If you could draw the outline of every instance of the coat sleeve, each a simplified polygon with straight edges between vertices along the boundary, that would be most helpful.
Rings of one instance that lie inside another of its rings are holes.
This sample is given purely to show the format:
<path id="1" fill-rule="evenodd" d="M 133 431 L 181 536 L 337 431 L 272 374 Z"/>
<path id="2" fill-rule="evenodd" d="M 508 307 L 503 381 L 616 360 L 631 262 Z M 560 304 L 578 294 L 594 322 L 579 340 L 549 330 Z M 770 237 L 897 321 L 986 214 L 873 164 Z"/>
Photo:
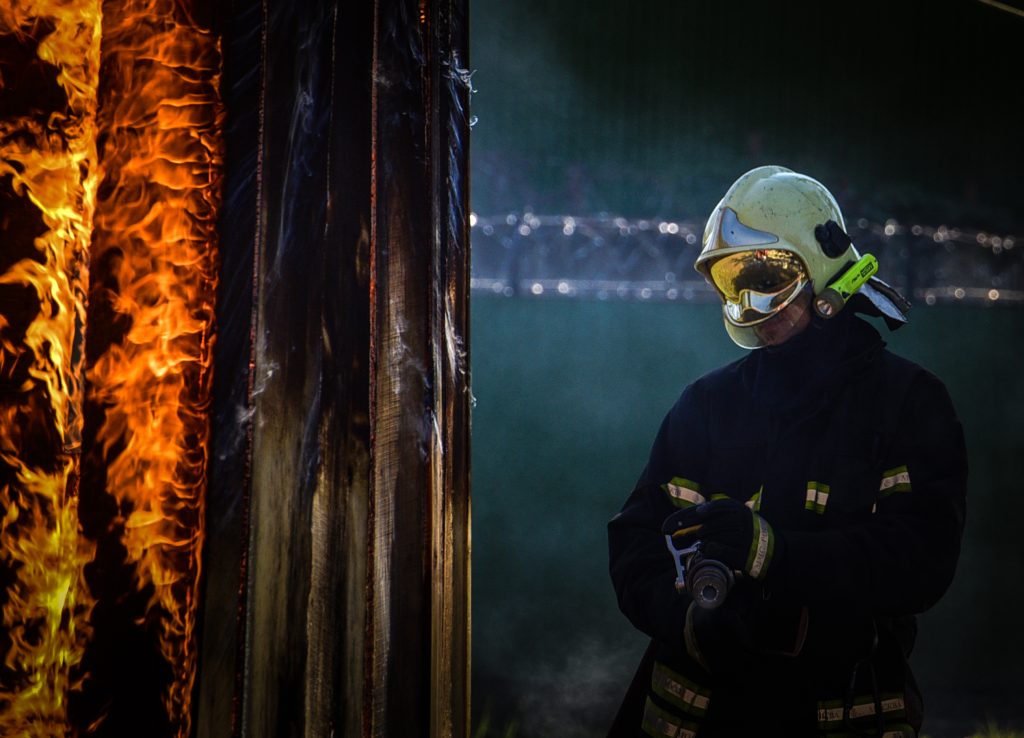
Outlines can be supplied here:
<path id="1" fill-rule="evenodd" d="M 678 647 L 683 647 L 685 617 L 690 598 L 674 591 L 675 567 L 661 531 L 662 522 L 675 508 L 661 486 L 675 477 L 698 480 L 704 475 L 703 464 L 707 451 L 706 432 L 702 422 L 698 389 L 691 385 L 664 419 L 653 445 L 648 462 L 636 486 L 621 510 L 608 524 L 610 572 L 620 608 L 634 626 L 651 637 Z"/>
<path id="2" fill-rule="evenodd" d="M 885 473 L 873 513 L 866 520 L 837 529 L 814 531 L 780 531 L 784 554 L 766 583 L 774 590 L 805 604 L 866 614 L 896 616 L 920 613 L 933 605 L 949 587 L 958 560 L 965 515 L 967 463 L 963 433 L 947 391 L 937 378 L 923 370 L 911 385 L 902 408 L 884 410 L 900 412 L 899 427 L 892 444 L 896 459 L 906 460 Z"/>

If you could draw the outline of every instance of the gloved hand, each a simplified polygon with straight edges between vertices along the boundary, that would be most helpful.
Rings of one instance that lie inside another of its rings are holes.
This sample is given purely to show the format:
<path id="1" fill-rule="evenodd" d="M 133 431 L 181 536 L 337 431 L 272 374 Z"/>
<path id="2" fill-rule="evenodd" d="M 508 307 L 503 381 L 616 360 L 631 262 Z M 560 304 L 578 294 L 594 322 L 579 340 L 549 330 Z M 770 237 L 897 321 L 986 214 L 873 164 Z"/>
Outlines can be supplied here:
<path id="1" fill-rule="evenodd" d="M 687 609 L 684 634 L 685 648 L 690 658 L 710 673 L 721 677 L 738 676 L 748 672 L 754 665 L 756 650 L 751 639 L 749 598 L 743 590 L 745 582 L 738 582 L 723 605 L 715 610 L 704 609 L 692 601 Z"/>
<path id="2" fill-rule="evenodd" d="M 738 501 L 728 498 L 721 498 L 679 510 L 666 517 L 663 526 L 663 533 L 670 535 L 685 535 L 692 540 L 701 540 L 703 553 L 706 558 L 715 559 L 756 579 L 762 579 L 767 575 L 773 560 L 776 544 L 776 537 L 770 525 L 760 516 Z"/>

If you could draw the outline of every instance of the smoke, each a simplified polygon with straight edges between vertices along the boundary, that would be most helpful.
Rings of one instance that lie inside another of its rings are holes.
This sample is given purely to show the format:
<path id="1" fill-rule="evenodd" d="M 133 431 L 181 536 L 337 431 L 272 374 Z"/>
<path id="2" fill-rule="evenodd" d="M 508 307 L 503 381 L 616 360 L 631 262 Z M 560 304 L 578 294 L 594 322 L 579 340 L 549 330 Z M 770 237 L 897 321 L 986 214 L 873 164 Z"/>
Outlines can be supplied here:
<path id="1" fill-rule="evenodd" d="M 590 635 L 567 645 L 566 650 L 560 650 L 556 663 L 543 664 L 529 673 L 521 675 L 520 692 L 517 708 L 518 726 L 517 738 L 545 738 L 549 737 L 574 738 L 605 736 L 644 649 L 633 642 L 610 643 Z"/>

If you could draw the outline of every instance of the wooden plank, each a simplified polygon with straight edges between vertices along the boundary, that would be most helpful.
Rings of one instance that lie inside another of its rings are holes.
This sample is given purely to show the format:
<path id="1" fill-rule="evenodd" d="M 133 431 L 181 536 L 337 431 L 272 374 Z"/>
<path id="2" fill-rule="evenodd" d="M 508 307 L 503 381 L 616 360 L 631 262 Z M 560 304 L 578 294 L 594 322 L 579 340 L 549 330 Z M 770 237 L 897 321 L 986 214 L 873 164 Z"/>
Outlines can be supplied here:
<path id="1" fill-rule="evenodd" d="M 252 407 L 254 414 L 250 511 L 242 736 L 305 736 L 307 630 L 312 570 L 312 517 L 320 464 L 323 358 L 322 327 L 324 228 L 329 196 L 327 167 L 332 73 L 330 9 L 307 4 L 272 2 L 265 17 L 263 166 L 257 204 L 260 220 L 257 253 L 255 352 Z"/>
<path id="2" fill-rule="evenodd" d="M 309 601 L 306 680 L 306 736 L 362 735 L 365 658 L 367 526 L 370 478 L 369 363 L 370 327 L 369 308 L 370 112 L 371 6 L 367 3 L 337 5 L 333 18 L 333 99 L 330 128 L 330 206 L 327 214 L 323 268 L 328 286 L 324 291 L 322 309 L 323 377 L 323 412 L 320 422 L 321 463 L 313 502 L 311 587 Z"/>
<path id="3" fill-rule="evenodd" d="M 325 4 L 317 9 L 265 0 L 259 25 L 262 48 L 247 83 L 258 77 L 259 129 L 256 153 L 236 160 L 256 159 L 256 177 L 247 185 L 255 216 L 223 225 L 255 231 L 249 256 L 255 275 L 248 314 L 245 289 L 237 288 L 242 307 L 221 303 L 222 318 L 253 317 L 250 393 L 243 421 L 251 424 L 251 444 L 226 444 L 223 450 L 235 460 L 219 508 L 231 520 L 212 523 L 239 537 L 223 562 L 244 576 L 243 597 L 224 591 L 232 580 L 229 570 L 211 573 L 206 602 L 225 597 L 237 604 L 240 660 L 224 655 L 232 650 L 205 642 L 203 667 L 204 686 L 221 696 L 202 703 L 198 723 L 204 736 L 225 735 L 224 699 L 230 663 L 239 675 L 232 736 L 468 735 L 468 382 L 466 349 L 468 260 L 464 79 L 445 75 L 452 18 L 460 18 L 457 38 L 464 44 L 464 2 L 434 6 L 414 1 Z M 205 632 L 228 633 L 227 608 L 218 604 Z"/>
<path id="4" fill-rule="evenodd" d="M 418 2 L 376 2 L 372 81 L 373 156 L 371 218 L 371 418 L 373 463 L 370 508 L 371 530 L 369 576 L 370 735 L 425 736 L 429 731 L 430 627 L 430 564 L 429 551 L 431 492 L 429 460 L 434 438 L 429 408 L 432 404 L 429 317 L 431 305 L 430 185 L 425 131 L 424 44 Z"/>
<path id="5" fill-rule="evenodd" d="M 374 55 L 374 160 L 372 240 L 373 347 L 372 404 L 374 479 L 370 512 L 374 535 L 371 565 L 371 735 L 468 735 L 469 664 L 468 315 L 468 202 L 465 143 L 468 132 L 468 78 L 463 72 L 466 47 L 465 4 L 456 2 L 377 2 Z"/>
<path id="6" fill-rule="evenodd" d="M 430 4 L 429 24 L 431 85 L 430 108 L 433 244 L 433 306 L 431 338 L 434 368 L 436 435 L 431 461 L 434 473 L 432 551 L 431 736 L 468 736 L 470 731 L 470 490 L 469 481 L 471 388 L 469 378 L 469 198 L 468 161 L 470 82 L 467 5 L 449 0 L 436 0 Z"/>
<path id="7" fill-rule="evenodd" d="M 204 552 L 203 619 L 199 635 L 200 659 L 196 685 L 196 737 L 207 738 L 237 736 L 241 695 L 241 670 L 243 661 L 245 596 L 252 436 L 251 377 L 253 342 L 256 239 L 258 222 L 256 202 L 263 154 L 261 144 L 262 42 L 263 17 L 260 3 L 248 3 L 229 12 L 224 0 L 222 42 L 224 62 L 221 90 L 228 114 L 225 136 L 225 182 L 220 234 L 221 267 L 218 295 L 212 418 L 212 450 L 207 506 L 207 533 Z"/>

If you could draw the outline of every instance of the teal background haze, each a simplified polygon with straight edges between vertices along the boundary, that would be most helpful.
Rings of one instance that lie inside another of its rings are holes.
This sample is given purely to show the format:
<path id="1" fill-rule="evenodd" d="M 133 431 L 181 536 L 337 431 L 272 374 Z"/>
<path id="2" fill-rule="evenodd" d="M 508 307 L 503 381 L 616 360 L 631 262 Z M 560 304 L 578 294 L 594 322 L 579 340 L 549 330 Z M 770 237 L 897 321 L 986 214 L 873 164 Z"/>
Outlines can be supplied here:
<path id="1" fill-rule="evenodd" d="M 1024 20 L 974 1 L 929 3 L 859 3 L 561 2 L 474 0 L 471 9 L 475 125 L 472 144 L 473 210 L 485 216 L 519 212 L 702 220 L 738 174 L 761 163 L 779 163 L 818 177 L 836 194 L 848 218 L 943 224 L 1024 236 L 1020 116 Z M 536 297 L 497 297 L 474 292 L 472 303 L 473 457 L 473 714 L 480 735 L 501 735 L 513 723 L 517 736 L 603 736 L 646 642 L 618 611 L 607 572 L 606 522 L 622 505 L 642 467 L 661 419 L 688 382 L 743 354 L 725 335 L 717 305 Z M 912 664 L 925 695 L 927 734 L 933 738 L 962 735 L 989 719 L 1024 729 L 1024 535 L 1024 382 L 1021 378 L 1024 309 L 1005 305 L 916 305 L 909 326 L 894 334 L 880 328 L 891 348 L 936 373 L 947 384 L 965 428 L 970 458 L 967 529 L 958 574 L 945 598 L 924 616 Z"/>
<path id="2" fill-rule="evenodd" d="M 605 523 L 619 509 L 641 469 L 662 417 L 688 382 L 742 354 L 723 333 L 718 306 L 480 297 L 473 303 L 474 465 L 473 575 L 474 705 L 479 719 L 489 706 L 492 724 L 518 720 L 520 735 L 603 735 L 646 642 L 617 609 L 607 572 Z M 1024 590 L 1024 546 L 1019 530 L 1024 449 L 1024 382 L 1020 382 L 1019 337 L 1024 336 L 1024 310 L 997 308 L 932 307 L 916 309 L 912 325 L 885 337 L 891 349 L 930 368 L 945 381 L 963 423 L 971 460 L 967 529 L 958 574 L 944 600 L 920 618 L 920 635 L 911 661 L 925 694 L 928 735 L 959 735 L 990 717 L 1005 725 L 1021 719 Z"/>

